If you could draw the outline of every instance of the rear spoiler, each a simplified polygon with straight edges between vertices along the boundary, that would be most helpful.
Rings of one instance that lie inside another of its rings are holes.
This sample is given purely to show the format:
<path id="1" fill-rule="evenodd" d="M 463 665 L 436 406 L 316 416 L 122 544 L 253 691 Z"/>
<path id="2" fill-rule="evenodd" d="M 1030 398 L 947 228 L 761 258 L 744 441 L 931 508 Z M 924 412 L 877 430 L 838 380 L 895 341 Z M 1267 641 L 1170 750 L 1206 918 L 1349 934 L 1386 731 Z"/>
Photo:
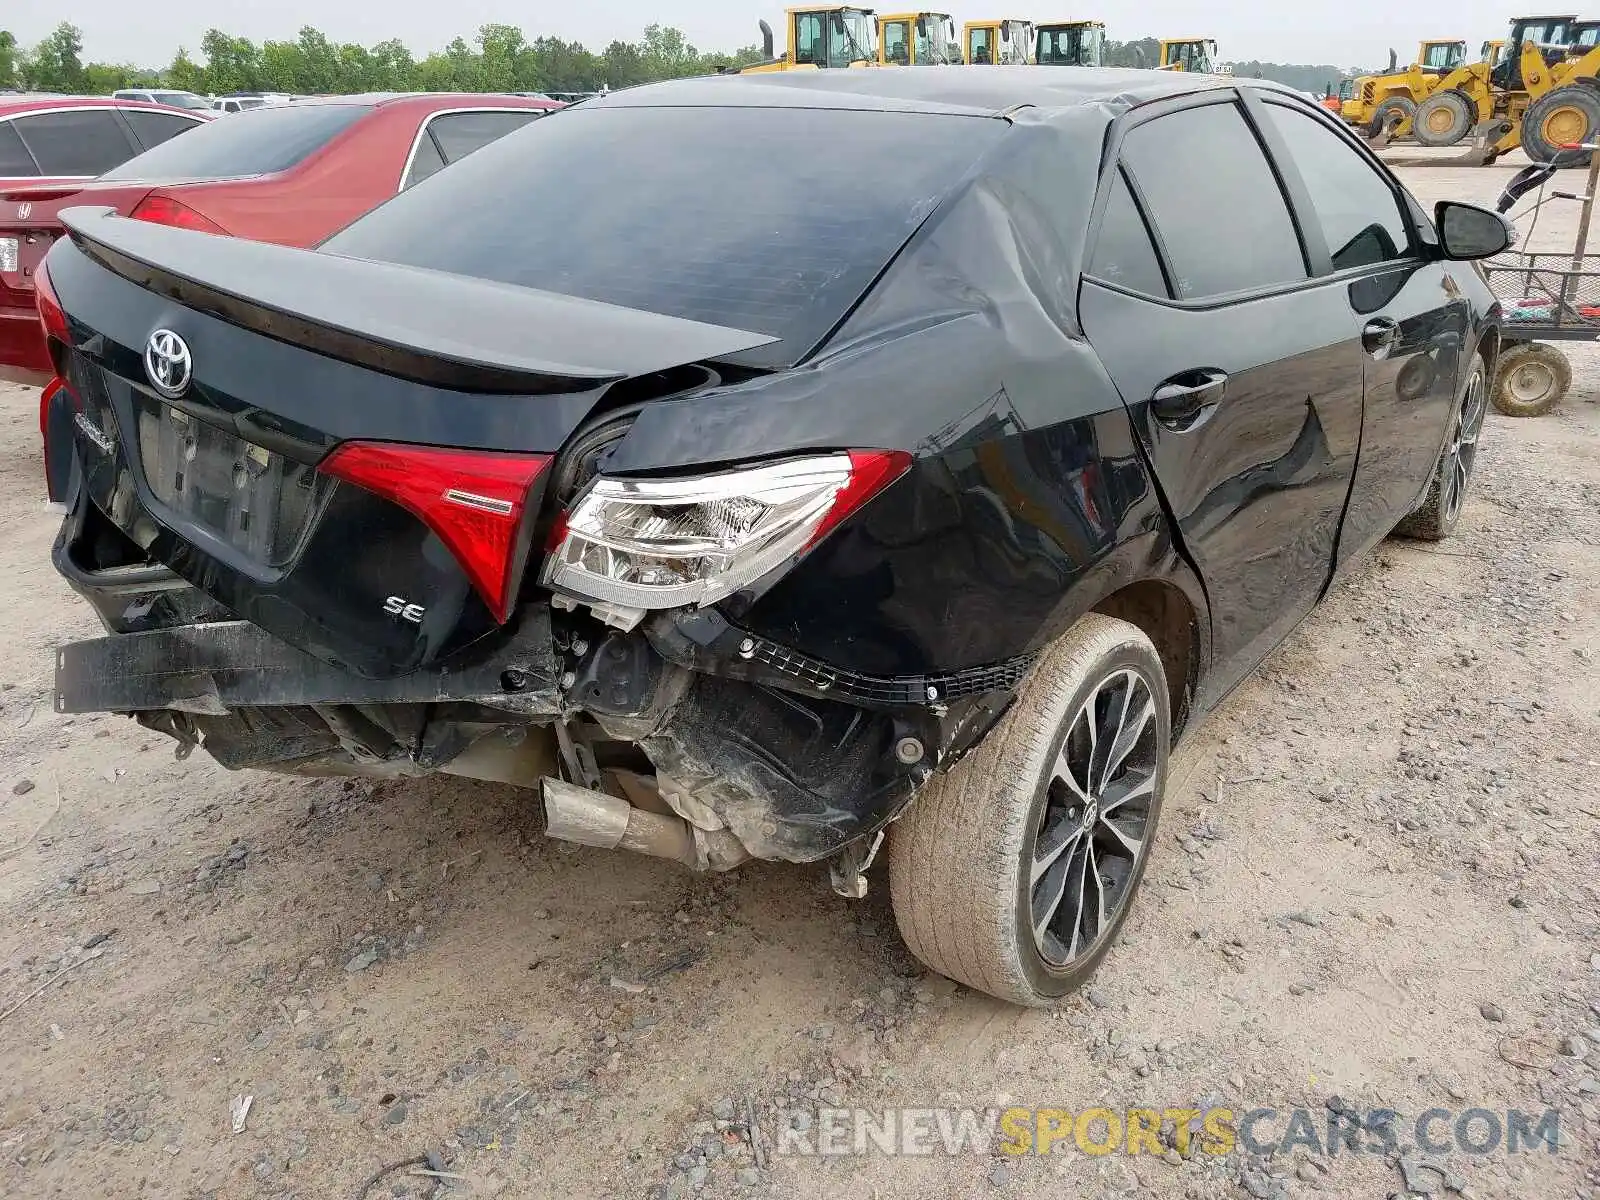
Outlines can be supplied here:
<path id="1" fill-rule="evenodd" d="M 589 390 L 610 382 L 749 350 L 776 341 L 775 337 L 461 275 L 208 234 L 123 218 L 107 207 L 71 207 L 59 214 L 77 248 L 106 269 L 152 292 L 241 327 L 345 361 L 420 382 L 463 390 L 527 394 Z"/>

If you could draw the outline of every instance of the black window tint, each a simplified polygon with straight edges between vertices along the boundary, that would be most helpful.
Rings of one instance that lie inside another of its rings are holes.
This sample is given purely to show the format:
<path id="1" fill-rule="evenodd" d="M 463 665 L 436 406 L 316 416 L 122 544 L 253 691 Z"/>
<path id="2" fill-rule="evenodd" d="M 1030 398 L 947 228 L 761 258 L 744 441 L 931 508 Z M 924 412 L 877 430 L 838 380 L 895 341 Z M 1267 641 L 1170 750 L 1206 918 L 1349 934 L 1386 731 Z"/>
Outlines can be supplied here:
<path id="1" fill-rule="evenodd" d="M 1148 230 L 1120 171 L 1114 177 L 1111 194 L 1103 217 L 1089 270 L 1097 278 L 1151 295 L 1167 296 L 1168 289 Z"/>
<path id="2" fill-rule="evenodd" d="M 635 108 L 580 105 L 475 152 L 421 187 L 405 190 L 322 245 L 329 252 L 432 268 L 773 335 L 781 340 L 740 359 L 758 365 L 794 364 L 833 327 L 980 156 L 1008 132 L 1005 122 L 912 113 L 786 108 L 690 107 Z M 736 186 L 708 186 L 705 163 L 712 161 Z M 772 147 L 783 146 L 784 170 L 772 170 Z M 863 169 L 861 164 L 892 161 L 894 170 Z"/>
<path id="3" fill-rule="evenodd" d="M 0 122 L 0 177 L 33 177 L 38 175 L 38 169 L 22 140 L 13 127 L 11 122 Z"/>
<path id="4" fill-rule="evenodd" d="M 310 104 L 260 108 L 235 114 L 237 119 L 210 121 L 181 138 L 170 140 L 105 174 L 107 179 L 178 180 L 239 178 L 285 170 L 297 164 L 372 110 L 370 106 L 351 104 Z"/>
<path id="5" fill-rule="evenodd" d="M 1410 235 L 1399 201 L 1388 182 L 1354 148 L 1316 118 L 1283 105 L 1269 104 L 1265 110 L 1287 143 L 1290 154 L 1310 194 L 1314 210 L 1323 229 L 1335 269 L 1365 266 L 1404 257 L 1410 248 Z"/>
<path id="6" fill-rule="evenodd" d="M 428 126 L 447 162 L 455 162 L 476 150 L 521 127 L 539 114 L 535 110 L 515 112 L 473 112 L 448 114 L 435 117 Z"/>
<path id="7" fill-rule="evenodd" d="M 1307 274 L 1301 248 L 1279 185 L 1241 111 L 1235 104 L 1211 104 L 1165 116 L 1133 129 L 1124 140 L 1122 154 L 1147 203 L 1174 272 L 1174 290 L 1180 299 L 1205 298 L 1304 279 Z"/>
<path id="8" fill-rule="evenodd" d="M 413 185 L 441 170 L 445 164 L 431 133 L 424 130 L 419 140 L 411 163 L 402 184 L 402 189 Z"/>
<path id="9" fill-rule="evenodd" d="M 123 115 L 133 130 L 135 135 L 146 149 L 159 145 L 180 134 L 194 129 L 200 122 L 176 115 L 140 110 L 124 110 Z"/>
<path id="10" fill-rule="evenodd" d="M 37 161 L 41 175 L 48 176 L 96 176 L 124 162 L 138 151 L 110 108 L 84 108 L 15 118 L 13 125 Z"/>

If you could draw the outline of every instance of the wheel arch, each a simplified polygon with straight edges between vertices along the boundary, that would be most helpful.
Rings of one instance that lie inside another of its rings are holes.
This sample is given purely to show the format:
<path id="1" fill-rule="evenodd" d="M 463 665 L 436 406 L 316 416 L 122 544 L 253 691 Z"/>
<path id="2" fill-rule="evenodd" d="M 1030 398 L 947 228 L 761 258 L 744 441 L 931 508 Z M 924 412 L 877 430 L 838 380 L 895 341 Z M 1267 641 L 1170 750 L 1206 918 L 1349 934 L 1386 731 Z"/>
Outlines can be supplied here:
<path id="1" fill-rule="evenodd" d="M 1174 742 L 1188 721 L 1199 678 L 1202 646 L 1200 613 L 1186 592 L 1170 580 L 1147 578 L 1124 586 L 1099 600 L 1089 611 L 1122 620 L 1139 628 L 1154 644 L 1167 678 Z"/>
<path id="2" fill-rule="evenodd" d="M 1480 330 L 1472 349 L 1473 354 L 1480 356 L 1484 359 L 1488 383 L 1492 387 L 1495 381 L 1497 365 L 1503 346 L 1502 334 L 1498 325 L 1491 322 L 1484 325 Z"/>
<path id="3" fill-rule="evenodd" d="M 1056 619 L 1040 634 L 1038 648 L 1061 637 L 1092 613 L 1113 617 L 1138 627 L 1154 644 L 1167 678 L 1174 739 L 1193 717 L 1202 679 L 1211 659 L 1211 619 L 1207 594 L 1199 576 L 1170 535 L 1164 510 L 1159 516 L 1161 533 L 1146 531 L 1076 581 Z"/>

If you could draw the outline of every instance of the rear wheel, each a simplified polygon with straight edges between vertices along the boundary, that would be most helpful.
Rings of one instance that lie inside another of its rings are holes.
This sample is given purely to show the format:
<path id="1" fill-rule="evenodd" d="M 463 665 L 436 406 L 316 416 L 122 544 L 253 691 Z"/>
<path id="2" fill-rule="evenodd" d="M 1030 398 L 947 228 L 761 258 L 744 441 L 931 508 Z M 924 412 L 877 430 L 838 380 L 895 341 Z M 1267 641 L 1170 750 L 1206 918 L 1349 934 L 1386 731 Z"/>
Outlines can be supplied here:
<path id="1" fill-rule="evenodd" d="M 1376 137 L 1386 130 L 1391 131 L 1405 120 L 1414 116 L 1417 107 L 1411 99 L 1401 96 L 1393 96 L 1385 99 L 1377 105 L 1367 130 L 1369 137 Z"/>
<path id="2" fill-rule="evenodd" d="M 1395 531 L 1400 536 L 1430 541 L 1442 541 L 1452 533 L 1458 521 L 1475 465 L 1476 453 L 1487 409 L 1487 377 L 1483 358 L 1475 357 L 1464 389 L 1453 414 L 1450 435 L 1441 451 L 1426 499 L 1420 508 L 1400 522 Z"/>
<path id="3" fill-rule="evenodd" d="M 1493 397 L 1494 406 L 1505 415 L 1515 417 L 1537 417 L 1551 411 L 1567 393 L 1571 384 L 1571 366 L 1565 355 L 1556 347 L 1541 343 L 1524 343 L 1504 351 L 1499 362 Z"/>
<path id="4" fill-rule="evenodd" d="M 1052 1005 L 1089 977 L 1112 945 L 1130 909 L 1154 842 L 1166 777 L 1170 721 L 1168 693 L 1160 658 L 1148 637 L 1133 624 L 1091 614 L 1050 647 L 1031 674 L 1009 713 L 971 756 L 928 784 L 891 832 L 889 860 L 893 906 L 903 938 L 916 957 L 940 973 L 1004 1000 L 1028 1006 Z"/>
<path id="5" fill-rule="evenodd" d="M 1458 91 L 1450 89 L 1438 92 L 1424 100 L 1414 114 L 1412 130 L 1415 138 L 1421 145 L 1440 147 L 1454 145 L 1461 141 L 1471 129 L 1474 109 L 1469 100 Z"/>
<path id="6" fill-rule="evenodd" d="M 1563 166 L 1580 166 L 1588 164 L 1590 153 L 1561 150 L 1563 146 L 1591 141 L 1600 129 L 1600 94 L 1588 86 L 1570 85 L 1554 89 L 1531 104 L 1523 116 L 1522 131 L 1523 146 L 1529 158 L 1538 163 L 1554 162 L 1559 154 Z"/>

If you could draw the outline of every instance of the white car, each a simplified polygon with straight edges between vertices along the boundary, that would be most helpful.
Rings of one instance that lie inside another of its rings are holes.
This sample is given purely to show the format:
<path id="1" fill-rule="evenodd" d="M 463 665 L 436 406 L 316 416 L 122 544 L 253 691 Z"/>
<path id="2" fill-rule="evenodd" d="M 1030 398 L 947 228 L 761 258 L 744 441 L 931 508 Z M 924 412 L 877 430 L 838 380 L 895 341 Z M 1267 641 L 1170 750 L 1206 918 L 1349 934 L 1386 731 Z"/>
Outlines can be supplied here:
<path id="1" fill-rule="evenodd" d="M 241 96 L 239 97 L 223 97 L 212 101 L 211 108 L 216 111 L 224 113 L 234 113 L 266 106 L 270 102 L 263 96 Z"/>
<path id="2" fill-rule="evenodd" d="M 192 111 L 209 112 L 214 106 L 203 97 L 187 91 L 155 89 L 124 89 L 113 92 L 113 99 L 141 101 Z"/>

